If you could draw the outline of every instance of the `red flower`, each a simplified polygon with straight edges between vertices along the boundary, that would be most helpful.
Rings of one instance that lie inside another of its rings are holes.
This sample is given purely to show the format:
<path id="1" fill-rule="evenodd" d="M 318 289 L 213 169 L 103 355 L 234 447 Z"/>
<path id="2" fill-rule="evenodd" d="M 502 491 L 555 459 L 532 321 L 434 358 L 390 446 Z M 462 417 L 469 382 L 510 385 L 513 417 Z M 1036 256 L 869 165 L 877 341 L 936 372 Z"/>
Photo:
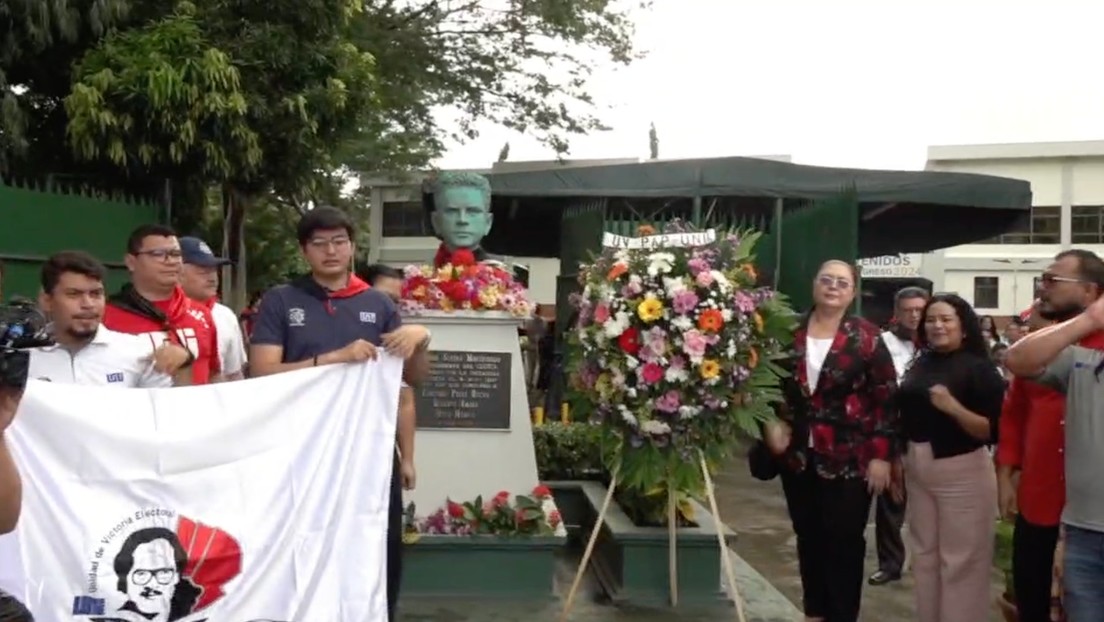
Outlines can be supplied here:
<path id="1" fill-rule="evenodd" d="M 634 356 L 640 351 L 640 331 L 635 327 L 628 327 L 618 338 L 618 346 L 628 355 Z"/>
<path id="2" fill-rule="evenodd" d="M 559 526 L 562 522 L 562 518 L 560 512 L 557 510 L 552 510 L 548 515 L 548 522 L 550 526 L 554 529 Z"/>
<path id="3" fill-rule="evenodd" d="M 546 485 L 540 484 L 535 487 L 532 492 L 532 495 L 538 499 L 545 499 L 551 496 L 551 491 Z"/>
<path id="4" fill-rule="evenodd" d="M 641 370 L 641 377 L 646 383 L 651 384 L 659 382 L 664 376 L 664 369 L 656 363 L 647 363 Z"/>
<path id="5" fill-rule="evenodd" d="M 464 514 L 464 509 L 462 505 L 451 501 L 447 501 L 447 508 L 449 515 L 453 518 L 463 518 Z"/>
<path id="6" fill-rule="evenodd" d="M 501 506 L 508 505 L 510 493 L 506 491 L 500 491 L 493 499 L 492 503 L 496 506 Z"/>
<path id="7" fill-rule="evenodd" d="M 439 268 L 449 262 L 450 252 L 443 242 L 439 247 L 435 255 L 434 262 L 434 267 Z"/>
<path id="8" fill-rule="evenodd" d="M 468 249 L 461 248 L 453 251 L 449 262 L 455 266 L 468 266 L 476 264 L 476 259 L 473 253 Z"/>

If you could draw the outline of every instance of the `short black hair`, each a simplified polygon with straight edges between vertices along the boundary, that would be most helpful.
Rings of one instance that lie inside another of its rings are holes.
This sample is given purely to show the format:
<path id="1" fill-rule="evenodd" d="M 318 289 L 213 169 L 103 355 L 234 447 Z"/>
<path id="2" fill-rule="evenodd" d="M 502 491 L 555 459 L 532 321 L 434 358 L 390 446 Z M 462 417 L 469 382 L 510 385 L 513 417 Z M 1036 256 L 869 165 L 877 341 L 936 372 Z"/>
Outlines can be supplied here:
<path id="1" fill-rule="evenodd" d="M 1055 262 L 1068 257 L 1075 257 L 1078 261 L 1078 275 L 1084 282 L 1096 285 L 1100 294 L 1104 294 L 1104 261 L 1096 254 L 1090 251 L 1082 249 L 1070 249 L 1059 253 L 1055 257 Z"/>
<path id="2" fill-rule="evenodd" d="M 51 293 L 56 287 L 62 275 L 66 273 L 74 273 L 83 275 L 94 280 L 103 281 L 105 276 L 106 270 L 102 263 L 88 253 L 81 251 L 61 251 L 48 258 L 41 270 L 40 282 L 44 292 Z"/>
<path id="3" fill-rule="evenodd" d="M 369 284 L 374 286 L 380 278 L 392 278 L 402 280 L 404 275 L 399 269 L 383 264 L 376 263 L 367 267 L 364 272 L 364 279 Z"/>
<path id="4" fill-rule="evenodd" d="M 127 238 L 127 253 L 133 255 L 141 251 L 144 239 L 151 236 L 166 237 L 176 237 L 177 233 L 170 226 L 159 224 L 144 224 L 134 229 Z"/>
<path id="5" fill-rule="evenodd" d="M 301 217 L 297 227 L 297 238 L 301 247 L 306 245 L 309 240 L 320 230 L 344 229 L 351 239 L 355 237 L 355 228 L 351 219 L 347 213 L 335 207 L 327 206 L 320 206 L 309 211 Z"/>
<path id="6" fill-rule="evenodd" d="M 895 307 L 899 305 L 901 301 L 920 298 L 926 300 L 930 297 L 928 292 L 924 288 L 913 286 L 908 286 L 897 291 L 894 297 L 894 301 Z"/>

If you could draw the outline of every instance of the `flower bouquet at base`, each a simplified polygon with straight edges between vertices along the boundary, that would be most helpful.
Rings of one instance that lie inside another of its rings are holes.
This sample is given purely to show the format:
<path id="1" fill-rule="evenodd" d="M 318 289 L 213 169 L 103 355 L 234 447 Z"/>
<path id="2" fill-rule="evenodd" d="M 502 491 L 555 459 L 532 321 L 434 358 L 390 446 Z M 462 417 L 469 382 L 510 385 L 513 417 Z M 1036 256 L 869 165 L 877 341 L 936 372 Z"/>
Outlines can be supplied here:
<path id="1" fill-rule="evenodd" d="M 538 485 L 527 495 L 513 495 L 503 490 L 485 502 L 481 495 L 472 501 L 458 502 L 448 499 L 444 505 L 426 517 L 417 518 L 414 504 L 409 504 L 404 514 L 404 543 L 415 543 L 421 535 L 522 537 L 535 536 L 561 536 L 566 534 L 562 519 L 553 501 L 550 489 L 543 485 Z"/>
<path id="2" fill-rule="evenodd" d="M 787 355 L 796 318 L 783 296 L 758 283 L 753 251 L 760 234 L 748 230 L 706 235 L 677 220 L 667 225 L 662 236 L 623 248 L 607 248 L 582 270 L 583 291 L 572 298 L 579 317 L 569 336 L 574 356 L 570 366 L 572 388 L 588 395 L 595 422 L 604 428 L 609 470 L 618 472 L 618 488 L 631 489 L 636 500 L 651 499 L 646 514 L 666 513 L 666 494 L 656 496 L 657 489 L 696 496 L 705 488 L 699 454 L 712 470 L 730 453 L 741 434 L 759 436 L 759 423 L 774 418 L 773 405 L 782 399 L 779 383 L 786 372 L 775 363 Z M 694 245 L 661 245 L 682 235 Z"/>
<path id="3" fill-rule="evenodd" d="M 403 311 L 415 313 L 426 310 L 451 312 L 456 311 L 498 311 L 507 312 L 516 317 L 527 318 L 531 316 L 535 307 L 528 297 L 525 287 L 514 279 L 509 272 L 496 265 L 476 262 L 474 255 L 469 251 L 461 249 L 452 253 L 450 261 L 437 267 L 412 265 L 405 268 L 401 304 Z"/>

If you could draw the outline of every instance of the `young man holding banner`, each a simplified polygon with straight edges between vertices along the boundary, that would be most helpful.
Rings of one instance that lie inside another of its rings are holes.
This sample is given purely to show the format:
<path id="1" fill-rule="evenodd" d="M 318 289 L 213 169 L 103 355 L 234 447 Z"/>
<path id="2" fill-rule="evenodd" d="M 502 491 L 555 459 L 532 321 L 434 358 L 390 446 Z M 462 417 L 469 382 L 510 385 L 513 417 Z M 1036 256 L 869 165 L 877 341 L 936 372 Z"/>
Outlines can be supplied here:
<path id="1" fill-rule="evenodd" d="M 417 387 L 428 371 L 427 347 L 431 336 L 425 326 L 403 325 L 396 305 L 386 294 L 374 289 L 350 272 L 355 250 L 354 242 L 355 228 L 345 212 L 331 207 L 318 207 L 301 217 L 297 230 L 298 243 L 312 273 L 288 284 L 273 288 L 262 298 L 250 340 L 250 361 L 252 376 L 261 376 L 329 364 L 359 362 L 376 358 L 378 346 L 405 360 L 403 381 Z M 401 467 L 396 463 L 392 469 L 388 533 L 387 594 L 389 620 L 394 620 L 401 573 L 402 498 L 399 477 Z"/>

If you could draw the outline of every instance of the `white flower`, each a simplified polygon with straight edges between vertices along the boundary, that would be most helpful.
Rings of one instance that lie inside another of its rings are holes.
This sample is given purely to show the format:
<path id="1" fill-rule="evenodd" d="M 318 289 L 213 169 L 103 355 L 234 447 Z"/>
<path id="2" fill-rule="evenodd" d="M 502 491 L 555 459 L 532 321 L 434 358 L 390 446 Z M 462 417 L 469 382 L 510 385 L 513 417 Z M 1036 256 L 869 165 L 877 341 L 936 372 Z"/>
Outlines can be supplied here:
<path id="1" fill-rule="evenodd" d="M 619 410 L 619 413 L 624 421 L 634 428 L 638 427 L 638 422 L 635 416 L 626 408 L 622 405 Z"/>
<path id="2" fill-rule="evenodd" d="M 684 332 L 694 328 L 693 320 L 686 316 L 677 316 L 670 321 L 671 326 L 679 331 Z"/>
<path id="3" fill-rule="evenodd" d="M 627 249 L 620 249 L 614 252 L 614 258 L 616 262 L 626 262 L 629 258 L 629 254 Z"/>
<path id="4" fill-rule="evenodd" d="M 675 259 L 674 254 L 663 252 L 651 253 L 648 258 L 649 264 L 647 270 L 649 276 L 655 277 L 661 274 L 666 274 L 670 272 Z"/>
<path id="5" fill-rule="evenodd" d="M 647 420 L 640 427 L 641 431 L 649 435 L 661 435 L 669 433 L 671 430 L 668 424 L 658 420 Z"/>
<path id="6" fill-rule="evenodd" d="M 688 381 L 689 376 L 686 370 L 682 368 L 667 368 L 665 372 L 665 380 L 670 383 L 683 383 Z"/>
<path id="7" fill-rule="evenodd" d="M 727 323 L 732 321 L 733 316 L 733 311 L 729 308 L 725 308 L 721 310 L 723 320 Z"/>
<path id="8" fill-rule="evenodd" d="M 679 415 L 681 419 L 691 418 L 697 415 L 701 412 L 701 408 L 694 406 L 684 405 L 679 407 Z"/>
<path id="9" fill-rule="evenodd" d="M 725 352 L 727 358 L 734 358 L 737 352 L 737 348 L 736 344 L 734 340 L 728 340 Z"/>
<path id="10" fill-rule="evenodd" d="M 631 399 L 635 399 L 637 396 L 637 390 L 631 387 L 626 389 L 626 393 L 627 397 Z"/>
<path id="11" fill-rule="evenodd" d="M 711 273 L 717 286 L 717 288 L 722 294 L 726 294 L 731 291 L 731 284 L 725 275 L 721 272 L 717 270 L 712 270 Z"/>
<path id="12" fill-rule="evenodd" d="M 663 277 L 663 285 L 668 298 L 673 298 L 678 293 L 686 290 L 686 285 L 683 279 L 679 278 Z"/>
<path id="13" fill-rule="evenodd" d="M 636 369 L 639 365 L 639 361 L 636 357 L 630 356 L 626 356 L 626 367 L 631 370 Z"/>

